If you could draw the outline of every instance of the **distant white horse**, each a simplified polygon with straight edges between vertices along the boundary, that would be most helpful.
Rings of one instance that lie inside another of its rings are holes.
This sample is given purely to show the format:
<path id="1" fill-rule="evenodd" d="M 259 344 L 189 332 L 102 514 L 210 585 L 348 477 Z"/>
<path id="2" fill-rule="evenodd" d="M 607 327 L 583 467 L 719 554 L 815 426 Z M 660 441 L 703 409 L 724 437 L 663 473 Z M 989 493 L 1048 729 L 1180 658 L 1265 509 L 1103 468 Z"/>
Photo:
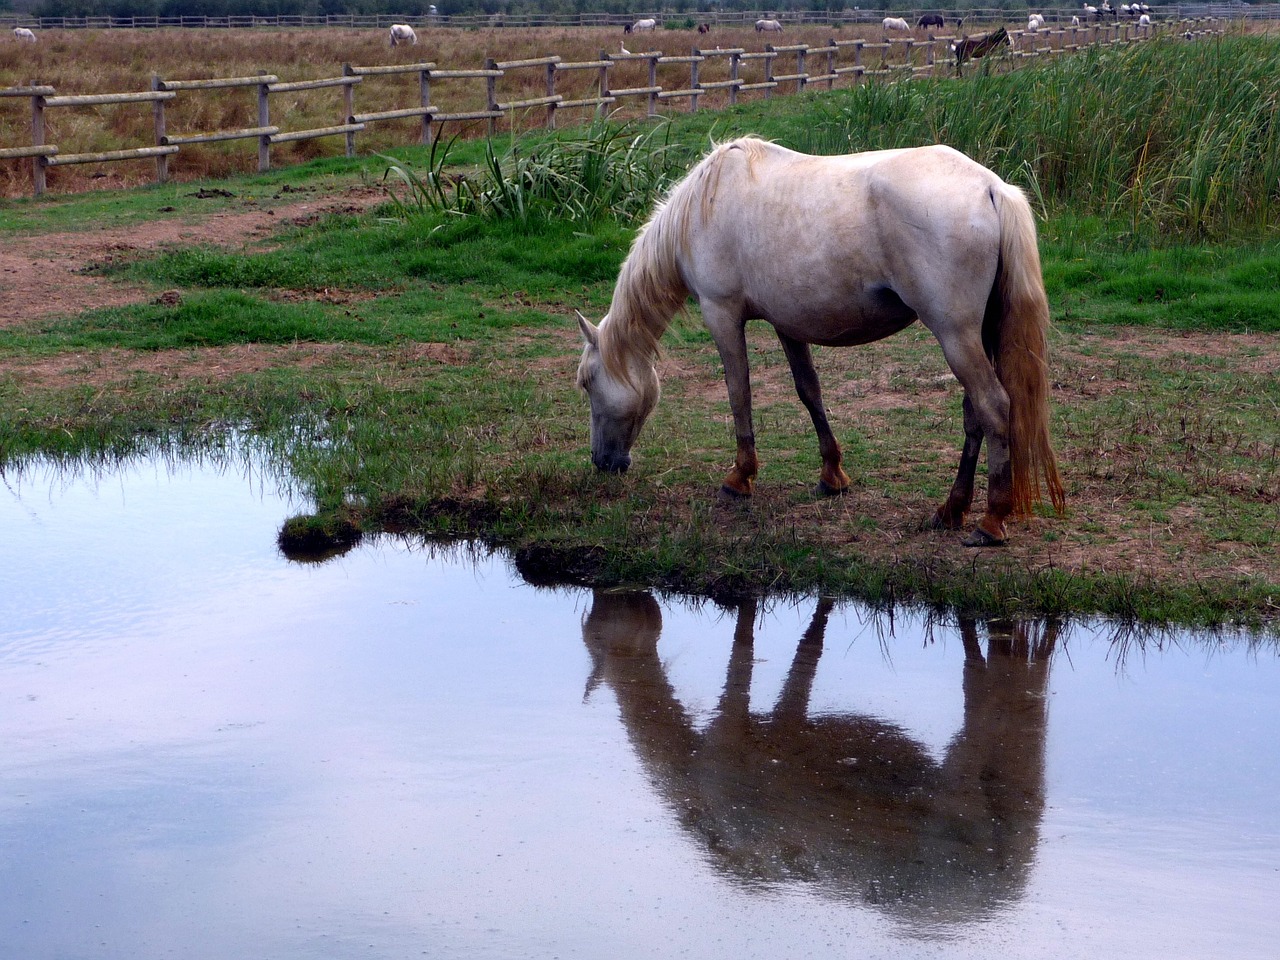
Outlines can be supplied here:
<path id="1" fill-rule="evenodd" d="M 639 32 L 650 32 L 656 30 L 657 22 L 655 18 L 647 18 L 638 20 L 628 26 L 624 32 L 630 33 Z"/>
<path id="2" fill-rule="evenodd" d="M 417 38 L 416 33 L 410 25 L 406 24 L 393 24 L 390 28 L 389 37 L 391 46 L 394 47 L 401 43 L 408 43 L 412 45 L 417 45 Z"/>
<path id="3" fill-rule="evenodd" d="M 1027 30 L 1029 32 L 1036 32 L 1045 27 L 1045 20 L 1042 14 L 1032 14 L 1029 16 Z"/>
<path id="4" fill-rule="evenodd" d="M 918 320 L 934 334 L 964 391 L 963 416 L 965 439 L 953 488 L 930 520 L 936 528 L 959 529 L 972 502 L 976 466 L 984 438 L 988 444 L 987 509 L 965 544 L 990 547 L 1006 542 L 1005 519 L 1030 513 L 1045 484 L 1055 509 L 1063 510 L 1065 497 L 1050 440 L 1046 334 L 1050 311 L 1041 274 L 1034 215 L 1023 193 L 959 152 L 941 145 L 838 156 L 810 157 L 749 136 L 716 147 L 671 191 L 637 236 L 618 276 L 609 310 L 597 327 L 578 314 L 585 345 L 576 380 L 591 401 L 591 460 L 600 471 L 623 472 L 631 465 L 630 451 L 660 395 L 656 362 L 659 340 L 689 295 L 695 298 L 722 360 L 737 440 L 735 464 L 722 483 L 727 494 L 750 496 L 758 473 L 745 326 L 753 318 L 773 325 L 790 365 L 796 389 L 814 424 L 821 456 L 820 489 L 840 493 L 850 486 L 839 445 L 829 425 L 809 345 L 851 346 L 883 339 Z"/>
<path id="5" fill-rule="evenodd" d="M 882 22 L 883 30 L 887 32 L 893 31 L 902 32 L 906 32 L 910 30 L 910 24 L 903 18 L 886 17 Z"/>
<path id="6" fill-rule="evenodd" d="M 24 27 L 15 27 L 13 31 L 14 36 L 18 41 L 28 43 L 37 43 L 37 38 L 34 32 L 28 28 Z"/>
<path id="7" fill-rule="evenodd" d="M 756 21 L 755 26 L 756 32 L 783 32 L 783 26 L 780 21 L 773 19 L 761 19 Z"/>

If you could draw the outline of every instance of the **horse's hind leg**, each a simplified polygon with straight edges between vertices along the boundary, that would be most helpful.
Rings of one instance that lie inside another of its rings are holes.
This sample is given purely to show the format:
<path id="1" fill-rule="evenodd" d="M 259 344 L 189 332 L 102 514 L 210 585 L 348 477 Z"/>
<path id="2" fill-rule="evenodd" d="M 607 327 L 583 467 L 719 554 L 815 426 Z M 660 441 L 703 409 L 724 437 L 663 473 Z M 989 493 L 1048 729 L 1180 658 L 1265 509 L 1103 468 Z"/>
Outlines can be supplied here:
<path id="1" fill-rule="evenodd" d="M 965 517 L 971 506 L 974 490 L 974 479 L 984 435 L 971 399 L 966 393 L 963 403 L 964 427 L 965 437 L 956 478 L 947 499 L 937 510 L 930 524 L 936 529 L 959 529 L 964 525 Z"/>
<path id="2" fill-rule="evenodd" d="M 850 487 L 850 480 L 842 467 L 842 454 L 841 449 L 829 425 L 821 395 L 821 388 L 813 362 L 809 345 L 779 333 L 778 336 L 790 365 L 798 396 L 810 414 L 818 439 L 822 464 L 818 489 L 821 494 L 833 495 L 843 493 Z"/>

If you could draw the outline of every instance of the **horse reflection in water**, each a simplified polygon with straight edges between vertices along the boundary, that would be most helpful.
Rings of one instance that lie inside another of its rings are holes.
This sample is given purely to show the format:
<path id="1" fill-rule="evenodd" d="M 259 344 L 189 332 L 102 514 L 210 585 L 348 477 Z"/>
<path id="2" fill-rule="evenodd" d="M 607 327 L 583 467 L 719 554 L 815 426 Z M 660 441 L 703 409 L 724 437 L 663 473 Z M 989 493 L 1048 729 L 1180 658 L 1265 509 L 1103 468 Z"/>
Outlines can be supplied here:
<path id="1" fill-rule="evenodd" d="M 963 723 L 939 763 L 901 728 L 877 717 L 855 714 L 809 716 L 809 702 L 832 602 L 821 600 L 802 638 L 776 703 L 764 714 L 749 709 L 756 604 L 741 605 L 724 687 L 713 722 L 699 730 L 675 693 L 656 650 L 662 624 L 660 606 L 648 592 L 596 592 L 582 632 L 593 663 L 587 696 L 603 682 L 614 692 L 630 739 L 656 789 L 724 873 L 753 882 L 810 882 L 827 895 L 867 902 L 913 925 L 931 926 L 982 918 L 1023 892 L 1035 854 L 1043 808 L 1047 681 L 1056 628 L 988 623 L 985 652 L 974 621 L 961 621 L 960 632 L 965 652 Z"/>

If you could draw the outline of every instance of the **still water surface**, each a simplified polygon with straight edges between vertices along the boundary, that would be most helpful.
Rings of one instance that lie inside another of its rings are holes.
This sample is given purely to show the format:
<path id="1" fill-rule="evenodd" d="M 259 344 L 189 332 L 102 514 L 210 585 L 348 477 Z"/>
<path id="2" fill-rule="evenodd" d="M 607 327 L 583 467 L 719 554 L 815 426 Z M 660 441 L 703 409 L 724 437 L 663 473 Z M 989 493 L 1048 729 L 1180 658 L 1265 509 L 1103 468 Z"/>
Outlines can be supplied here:
<path id="1" fill-rule="evenodd" d="M 380 540 L 320 566 L 288 562 L 275 550 L 275 530 L 297 507 L 245 470 L 136 465 L 93 478 L 31 471 L 0 494 L 0 958 L 609 958 L 1274 958 L 1280 938 L 1280 660 L 1274 644 L 1178 636 L 1125 645 L 1105 625 L 1057 631 L 1042 624 L 929 623 L 917 616 L 878 617 L 856 605 L 790 601 L 732 610 L 648 594 L 534 589 L 500 556 Z"/>

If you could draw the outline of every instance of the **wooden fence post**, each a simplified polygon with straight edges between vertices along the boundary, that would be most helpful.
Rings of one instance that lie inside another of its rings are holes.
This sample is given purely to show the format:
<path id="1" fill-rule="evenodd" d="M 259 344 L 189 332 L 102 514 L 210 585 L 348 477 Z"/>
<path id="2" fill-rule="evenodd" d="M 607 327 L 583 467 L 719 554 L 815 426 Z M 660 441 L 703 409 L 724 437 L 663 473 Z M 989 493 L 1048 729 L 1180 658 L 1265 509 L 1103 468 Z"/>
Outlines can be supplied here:
<path id="1" fill-rule="evenodd" d="M 690 62 L 690 90 L 696 91 L 690 95 L 690 113 L 696 113 L 698 109 L 698 100 L 700 88 L 700 80 L 699 71 L 701 55 L 699 48 L 692 48 L 691 55 L 694 59 Z"/>
<path id="2" fill-rule="evenodd" d="M 487 110 L 490 114 L 496 114 L 498 110 L 496 91 L 497 76 L 490 75 L 485 78 L 486 82 Z M 491 115 L 487 121 L 489 137 L 493 137 L 496 132 L 496 117 Z M 496 58 L 486 58 L 484 70 L 489 71 L 497 71 L 497 65 Z"/>
<path id="3" fill-rule="evenodd" d="M 354 92 L 354 84 L 347 84 L 343 90 L 343 113 L 342 124 L 351 124 L 351 118 L 355 115 Z M 345 134 L 345 157 L 350 158 L 355 156 L 355 130 L 348 130 Z M 348 62 L 343 62 L 343 76 L 354 76 L 352 65 Z"/>
<path id="4" fill-rule="evenodd" d="M 153 102 L 155 141 L 157 147 L 165 145 L 166 128 L 164 100 L 158 99 Z M 164 183 L 168 182 L 168 154 L 158 154 L 155 158 L 157 183 Z M 153 73 L 151 81 L 151 91 L 158 91 L 162 89 L 162 82 L 158 74 Z"/>
<path id="5" fill-rule="evenodd" d="M 429 69 L 424 68 L 419 73 L 420 104 L 425 109 L 430 107 L 430 86 Z M 421 118 L 421 143 L 428 146 L 431 141 L 431 125 L 432 117 L 430 113 L 424 113 Z"/>
<path id="6" fill-rule="evenodd" d="M 864 69 L 862 61 L 862 50 L 864 41 L 859 39 L 855 41 L 853 46 L 854 52 L 854 72 L 855 84 L 860 84 L 864 78 Z"/>
<path id="7" fill-rule="evenodd" d="M 765 99 L 772 99 L 774 90 L 773 84 L 774 66 L 774 56 L 766 56 L 764 59 L 764 82 L 763 95 Z M 774 53 L 774 48 L 773 44 L 765 44 L 765 53 L 770 54 Z"/>
<path id="8" fill-rule="evenodd" d="M 601 101 L 596 108 L 596 118 L 601 119 L 606 115 L 607 101 L 610 95 L 608 73 L 609 55 L 607 51 L 601 50 L 599 56 L 600 63 L 598 81 L 598 95 Z"/>
<path id="9" fill-rule="evenodd" d="M 839 49 L 834 39 L 829 39 L 828 46 L 826 51 L 827 63 L 826 61 L 827 87 L 828 90 L 833 90 L 835 85 L 835 64 Z"/>
<path id="10" fill-rule="evenodd" d="M 44 95 L 36 92 L 32 97 L 32 146 L 39 147 L 45 146 Z M 33 157 L 33 189 L 35 197 L 45 193 L 46 183 L 47 157 L 39 154 Z"/>
<path id="11" fill-rule="evenodd" d="M 555 96 L 556 80 L 556 62 L 548 62 L 545 67 L 545 87 L 546 95 L 549 99 Z M 545 126 L 549 129 L 555 129 L 557 104 L 554 100 L 549 100 L 545 108 Z"/>
<path id="12" fill-rule="evenodd" d="M 738 85 L 740 65 L 740 53 L 736 51 L 730 54 L 730 80 L 734 82 L 729 88 L 729 105 L 733 106 L 737 104 L 738 94 Z"/>
<path id="13" fill-rule="evenodd" d="M 259 73 L 265 78 L 258 86 L 258 128 L 266 128 L 270 126 L 269 96 L 269 82 L 265 79 L 268 75 L 264 72 Z M 258 160 L 258 172 L 267 172 L 270 167 L 270 150 L 271 138 L 270 134 L 264 134 L 259 137 Z"/>
<path id="14" fill-rule="evenodd" d="M 647 116 L 652 117 L 657 116 L 658 96 L 657 91 L 652 88 L 657 88 L 657 70 L 659 53 L 648 57 L 648 85 L 651 89 L 647 96 Z"/>

